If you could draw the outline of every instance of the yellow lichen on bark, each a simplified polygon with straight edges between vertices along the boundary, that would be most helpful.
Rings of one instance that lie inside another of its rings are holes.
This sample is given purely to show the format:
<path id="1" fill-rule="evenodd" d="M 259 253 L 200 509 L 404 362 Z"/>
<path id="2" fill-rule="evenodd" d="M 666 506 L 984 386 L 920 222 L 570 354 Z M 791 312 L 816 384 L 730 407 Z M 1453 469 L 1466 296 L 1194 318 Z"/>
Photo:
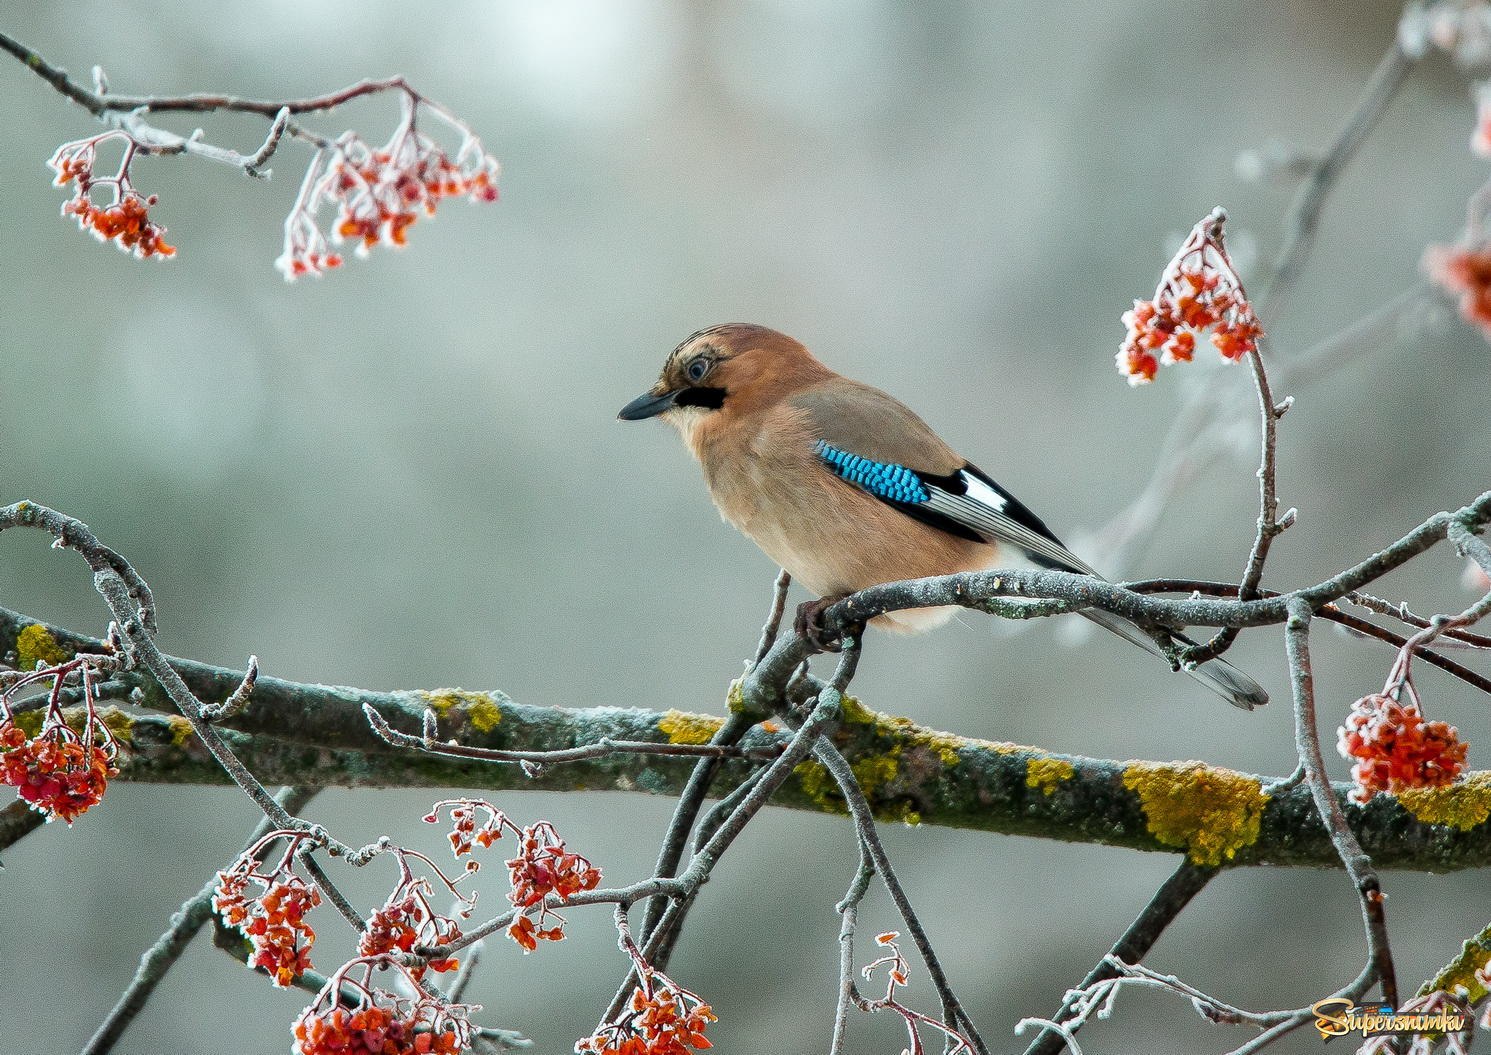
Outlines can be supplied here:
<path id="1" fill-rule="evenodd" d="M 723 723 L 723 719 L 714 716 L 687 712 L 670 708 L 658 721 L 658 728 L 672 744 L 708 744 Z"/>
<path id="2" fill-rule="evenodd" d="M 68 658 L 67 654 L 57 643 L 55 639 L 46 627 L 40 624 L 30 624 L 20 630 L 16 639 L 17 669 L 28 672 L 34 670 L 38 660 L 45 662 L 48 666 L 54 666 L 63 662 Z"/>
<path id="3" fill-rule="evenodd" d="M 464 717 L 474 730 L 484 733 L 489 732 L 499 724 L 502 717 L 500 707 L 489 694 L 456 688 L 420 692 L 419 694 L 441 718 L 451 718 L 453 714 Z"/>
<path id="4" fill-rule="evenodd" d="M 1160 843 L 1185 850 L 1193 864 L 1211 866 L 1219 865 L 1259 838 L 1262 813 L 1268 799 L 1257 778 L 1199 762 L 1175 763 L 1131 762 L 1124 768 L 1123 785 L 1139 796 L 1149 831 Z"/>
<path id="5" fill-rule="evenodd" d="M 1074 774 L 1074 768 L 1070 762 L 1061 759 L 1049 757 L 1034 757 L 1027 764 L 1026 785 L 1033 789 L 1038 789 L 1048 796 L 1053 794 L 1061 783 L 1072 778 Z"/>
<path id="6" fill-rule="evenodd" d="M 1397 798 L 1406 810 L 1421 822 L 1448 826 L 1464 831 L 1486 822 L 1491 816 L 1491 772 L 1483 771 L 1472 774 L 1458 783 L 1441 787 L 1409 789 L 1398 793 Z"/>

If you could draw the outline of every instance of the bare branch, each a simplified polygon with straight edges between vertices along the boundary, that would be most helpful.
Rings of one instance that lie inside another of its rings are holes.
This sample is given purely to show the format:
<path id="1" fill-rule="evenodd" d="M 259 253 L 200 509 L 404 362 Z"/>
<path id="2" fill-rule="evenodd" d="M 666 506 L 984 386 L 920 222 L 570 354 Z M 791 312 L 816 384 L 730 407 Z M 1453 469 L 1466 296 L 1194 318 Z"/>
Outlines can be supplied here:
<path id="1" fill-rule="evenodd" d="M 780 754 L 780 747 L 747 747 L 725 744 L 662 743 L 646 741 L 615 740 L 604 737 L 592 743 L 568 748 L 543 751 L 515 751 L 466 746 L 453 741 L 441 742 L 430 735 L 416 736 L 395 730 L 371 704 L 363 704 L 363 711 L 376 734 L 390 746 L 420 750 L 432 754 L 497 762 L 524 764 L 529 775 L 538 775 L 535 767 L 602 758 L 613 754 L 628 753 L 697 758 L 770 760 Z"/>
<path id="2" fill-rule="evenodd" d="M 1397 984 L 1385 921 L 1385 899 L 1371 860 L 1349 826 L 1340 803 L 1325 774 L 1315 711 L 1313 675 L 1308 640 L 1311 612 L 1305 603 L 1296 599 L 1290 603 L 1290 616 L 1284 631 L 1289 660 L 1294 698 L 1297 750 L 1305 769 L 1305 782 L 1361 902 L 1368 947 L 1368 966 L 1372 978 L 1381 985 L 1385 1001 L 1395 1007 L 1398 1002 Z"/>
<path id="3" fill-rule="evenodd" d="M 869 804 L 850 765 L 830 742 L 821 739 L 814 749 L 814 756 L 835 780 L 854 821 L 864 850 L 884 883 L 925 964 L 943 1005 L 943 1022 L 951 1031 L 964 1034 L 979 1055 L 988 1055 L 988 1048 L 953 990 L 939 959 L 892 866 L 881 842 Z"/>
<path id="4" fill-rule="evenodd" d="M 253 689 L 259 674 L 257 657 L 250 655 L 244 678 L 235 690 L 220 705 L 204 704 L 202 713 L 205 720 L 216 723 L 235 716 L 240 713 L 248 706 Z"/>
<path id="5" fill-rule="evenodd" d="M 1111 949 L 1064 1000 L 1060 1009 L 1048 1020 L 1030 1020 L 1049 1027 L 1027 1047 L 1025 1055 L 1056 1055 L 1084 1022 L 1073 1013 L 1073 992 L 1086 991 L 1099 984 L 1119 976 L 1121 964 L 1137 964 L 1144 958 L 1166 929 L 1217 873 L 1218 868 L 1197 866 L 1187 860 L 1182 862 Z M 1053 1024 L 1061 1024 L 1065 1029 L 1051 1028 Z"/>

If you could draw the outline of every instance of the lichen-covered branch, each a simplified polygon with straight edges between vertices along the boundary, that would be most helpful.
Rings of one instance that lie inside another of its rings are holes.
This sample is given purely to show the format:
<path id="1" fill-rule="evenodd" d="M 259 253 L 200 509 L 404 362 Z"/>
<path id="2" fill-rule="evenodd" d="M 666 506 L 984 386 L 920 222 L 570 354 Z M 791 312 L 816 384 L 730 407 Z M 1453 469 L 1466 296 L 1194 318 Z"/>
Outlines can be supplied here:
<path id="1" fill-rule="evenodd" d="M 878 817 L 894 820 L 1185 854 L 1198 865 L 1266 864 L 1338 867 L 1338 859 L 1305 787 L 1296 786 L 1270 794 L 1270 779 L 1199 762 L 1154 762 L 1093 759 L 949 734 L 868 710 L 850 698 L 833 742 L 850 761 Z M 236 756 L 266 782 L 330 786 L 642 791 L 678 795 L 694 770 L 695 759 L 626 753 L 550 767 L 530 778 L 522 768 L 393 749 L 376 736 L 361 715 L 365 702 L 407 729 L 418 729 L 424 708 L 434 707 L 445 730 L 473 745 L 508 750 L 555 750 L 606 738 L 663 743 L 705 743 L 725 720 L 712 715 L 613 707 L 578 710 L 524 706 L 499 693 L 450 690 L 384 692 L 294 683 L 260 676 L 251 708 L 218 730 Z M 1443 871 L 1491 865 L 1491 771 L 1450 787 L 1379 796 L 1364 807 L 1347 801 L 1348 784 L 1333 787 L 1350 824 L 1379 867 Z M 229 780 L 181 717 L 112 707 L 102 712 L 123 745 L 121 780 L 224 785 Z M 845 811 L 835 783 L 816 763 L 807 763 L 774 795 L 773 804 L 837 814 Z M 51 646 L 67 651 L 96 648 L 99 642 L 45 626 L 0 608 L 0 654 L 14 651 L 25 627 L 40 627 Z M 171 664 L 198 694 L 227 696 L 244 673 L 175 659 Z M 745 778 L 750 762 L 723 759 L 714 791 L 723 794 Z M 784 739 L 757 726 L 740 741 L 744 747 L 775 747 Z"/>

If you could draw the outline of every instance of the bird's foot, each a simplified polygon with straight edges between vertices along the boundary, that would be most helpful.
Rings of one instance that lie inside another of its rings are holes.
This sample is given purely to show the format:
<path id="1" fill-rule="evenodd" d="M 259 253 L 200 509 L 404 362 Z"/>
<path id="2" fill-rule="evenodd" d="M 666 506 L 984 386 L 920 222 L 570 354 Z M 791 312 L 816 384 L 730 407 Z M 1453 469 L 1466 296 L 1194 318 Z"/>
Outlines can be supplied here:
<path id="1" fill-rule="evenodd" d="M 847 595 L 839 594 L 801 603 L 797 607 L 794 622 L 794 629 L 798 635 L 805 638 L 819 651 L 836 653 L 842 651 L 844 636 L 842 632 L 828 630 L 822 623 L 823 612 Z"/>

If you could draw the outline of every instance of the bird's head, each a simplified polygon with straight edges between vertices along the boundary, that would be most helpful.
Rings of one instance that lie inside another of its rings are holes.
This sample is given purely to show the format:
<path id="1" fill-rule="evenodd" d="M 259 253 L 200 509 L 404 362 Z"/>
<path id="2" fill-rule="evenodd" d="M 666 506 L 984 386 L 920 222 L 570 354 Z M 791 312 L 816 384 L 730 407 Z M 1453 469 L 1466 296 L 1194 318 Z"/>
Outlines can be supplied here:
<path id="1" fill-rule="evenodd" d="M 817 379 L 828 371 L 800 343 L 784 334 L 759 325 L 735 323 L 716 326 L 695 333 L 680 344 L 669 356 L 655 385 L 621 409 L 617 418 L 630 421 L 660 416 L 686 435 L 715 414 L 743 411 L 767 403 L 807 381 Z"/>

